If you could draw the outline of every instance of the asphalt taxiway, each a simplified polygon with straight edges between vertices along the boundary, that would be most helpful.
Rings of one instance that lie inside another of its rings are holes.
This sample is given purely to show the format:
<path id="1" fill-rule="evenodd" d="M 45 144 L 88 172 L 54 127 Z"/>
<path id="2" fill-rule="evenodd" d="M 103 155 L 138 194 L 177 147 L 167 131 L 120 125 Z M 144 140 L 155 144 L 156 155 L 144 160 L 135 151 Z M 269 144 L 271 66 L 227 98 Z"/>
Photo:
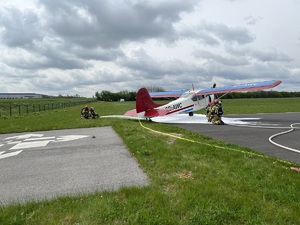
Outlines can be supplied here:
<path id="1" fill-rule="evenodd" d="M 121 139 L 114 131 L 111 127 L 96 127 L 98 128 L 75 129 L 44 131 L 26 133 L 0 134 L 0 204 L 4 204 L 54 198 L 66 195 L 76 195 L 96 192 L 106 190 L 115 190 L 122 187 L 135 186 L 143 186 L 149 184 L 149 179 L 139 166 L 137 162 L 132 156 Z"/>
<path id="2" fill-rule="evenodd" d="M 204 135 L 219 139 L 242 146 L 247 147 L 270 156 L 276 157 L 280 159 L 296 163 L 300 163 L 300 112 L 295 112 L 293 113 L 274 113 L 260 114 L 238 115 L 224 115 L 223 120 L 228 125 L 213 125 L 209 123 L 186 123 L 168 122 L 174 125 L 178 126 L 191 131 L 197 132 Z"/>

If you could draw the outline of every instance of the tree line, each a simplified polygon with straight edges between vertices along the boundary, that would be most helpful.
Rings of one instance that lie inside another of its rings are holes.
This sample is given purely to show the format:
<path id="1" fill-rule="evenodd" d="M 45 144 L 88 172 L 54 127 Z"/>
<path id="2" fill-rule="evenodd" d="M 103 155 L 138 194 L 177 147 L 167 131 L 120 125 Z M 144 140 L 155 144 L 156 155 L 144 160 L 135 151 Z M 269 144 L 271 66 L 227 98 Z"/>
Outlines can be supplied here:
<path id="1" fill-rule="evenodd" d="M 300 97 L 300 92 L 288 92 L 268 91 L 256 91 L 252 92 L 248 92 L 228 93 L 221 98 L 226 99 L 249 98 L 283 98 Z M 109 91 L 103 90 L 105 91 L 97 92 L 96 91 L 95 95 L 98 101 L 135 101 L 136 99 L 136 94 L 137 92 L 122 91 L 114 93 Z M 150 92 L 153 91 L 158 91 L 149 88 Z M 222 94 L 219 94 L 218 97 L 222 97 Z M 164 90 L 159 90 L 162 91 Z"/>
<path id="2" fill-rule="evenodd" d="M 125 90 L 126 91 L 122 91 L 114 93 L 109 91 L 104 90 L 104 91 L 94 93 L 97 99 L 97 100 L 102 101 L 122 101 L 122 98 L 125 101 L 135 101 L 136 96 L 136 92 L 129 92 Z"/>
<path id="3" fill-rule="evenodd" d="M 267 91 L 255 91 L 253 92 L 243 92 L 233 93 L 229 93 L 223 97 L 224 99 L 245 98 L 287 98 L 296 97 L 300 97 L 300 92 L 291 92 Z"/>
<path id="4" fill-rule="evenodd" d="M 125 101 L 135 101 L 137 92 L 130 92 L 126 90 L 114 93 L 109 91 L 103 90 L 105 91 L 100 92 L 96 92 L 95 95 L 98 101 L 119 101 L 122 99 Z M 161 92 L 165 91 L 164 89 L 158 86 L 145 86 L 146 89 L 150 92 Z"/>

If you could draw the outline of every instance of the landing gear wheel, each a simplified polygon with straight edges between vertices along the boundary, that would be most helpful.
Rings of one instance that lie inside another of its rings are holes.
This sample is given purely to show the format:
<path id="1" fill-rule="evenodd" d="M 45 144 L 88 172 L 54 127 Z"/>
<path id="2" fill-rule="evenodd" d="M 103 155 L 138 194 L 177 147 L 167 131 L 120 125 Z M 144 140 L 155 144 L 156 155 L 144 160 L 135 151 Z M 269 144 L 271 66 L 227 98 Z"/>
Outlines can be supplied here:
<path id="1" fill-rule="evenodd" d="M 189 116 L 193 116 L 195 114 L 193 112 L 189 112 Z"/>

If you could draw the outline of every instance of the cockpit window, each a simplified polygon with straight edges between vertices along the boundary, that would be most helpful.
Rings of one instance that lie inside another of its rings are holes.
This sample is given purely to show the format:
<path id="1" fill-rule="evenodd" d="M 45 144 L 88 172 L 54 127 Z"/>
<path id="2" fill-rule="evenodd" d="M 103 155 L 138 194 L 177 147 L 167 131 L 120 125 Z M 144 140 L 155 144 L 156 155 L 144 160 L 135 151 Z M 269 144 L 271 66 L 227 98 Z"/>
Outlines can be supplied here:
<path id="1" fill-rule="evenodd" d="M 193 95 L 192 100 L 195 101 L 199 100 L 204 99 L 204 95 L 200 95 L 196 96 L 194 96 Z"/>

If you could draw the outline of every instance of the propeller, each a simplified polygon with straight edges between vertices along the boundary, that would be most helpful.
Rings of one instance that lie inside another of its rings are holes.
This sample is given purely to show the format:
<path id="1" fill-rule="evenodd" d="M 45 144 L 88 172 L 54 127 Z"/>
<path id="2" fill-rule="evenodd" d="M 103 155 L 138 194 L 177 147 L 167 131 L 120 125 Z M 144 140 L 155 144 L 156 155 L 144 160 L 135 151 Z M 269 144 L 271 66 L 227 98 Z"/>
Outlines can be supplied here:
<path id="1" fill-rule="evenodd" d="M 209 95 L 209 102 L 212 102 L 211 95 Z M 212 88 L 215 88 L 216 87 L 216 83 L 213 83 Z M 214 98 L 215 100 L 217 96 L 218 97 L 215 93 Z"/>
<path id="2" fill-rule="evenodd" d="M 219 98 L 218 94 L 214 94 L 214 99 L 218 99 Z M 214 89 L 216 87 L 216 83 L 214 83 L 213 86 Z"/>

